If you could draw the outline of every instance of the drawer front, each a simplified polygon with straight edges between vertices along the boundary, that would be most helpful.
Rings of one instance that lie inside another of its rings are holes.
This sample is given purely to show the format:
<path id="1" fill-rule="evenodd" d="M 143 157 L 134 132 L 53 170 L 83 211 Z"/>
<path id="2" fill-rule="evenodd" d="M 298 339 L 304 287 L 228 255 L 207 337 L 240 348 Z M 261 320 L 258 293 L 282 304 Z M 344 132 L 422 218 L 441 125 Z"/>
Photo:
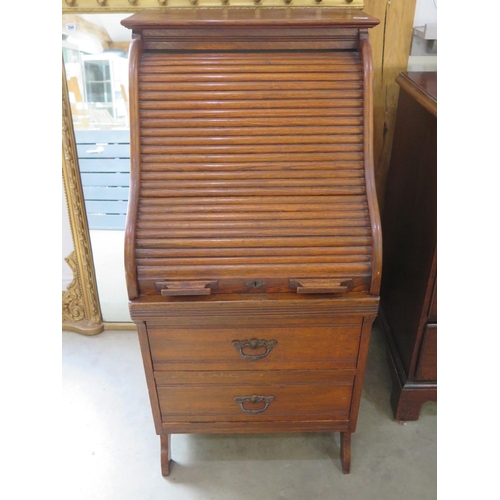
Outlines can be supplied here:
<path id="1" fill-rule="evenodd" d="M 305 420 L 348 420 L 351 402 L 354 377 L 353 371 L 337 371 L 317 370 L 312 372 L 299 370 L 292 372 L 283 371 L 255 372 L 155 372 L 162 422 L 265 421 L 280 420 L 300 421 Z"/>
<path id="2" fill-rule="evenodd" d="M 437 381 L 437 325 L 430 324 L 425 327 L 418 364 L 416 372 L 416 379 L 422 381 Z"/>
<path id="3" fill-rule="evenodd" d="M 148 332 L 154 370 L 264 370 L 309 368 L 318 369 L 341 368 L 355 368 L 360 339 L 361 319 L 354 318 L 350 321 L 332 325 L 310 326 L 292 325 L 288 327 L 250 328 L 231 328 L 226 325 L 221 328 L 179 328 L 148 325 Z"/>

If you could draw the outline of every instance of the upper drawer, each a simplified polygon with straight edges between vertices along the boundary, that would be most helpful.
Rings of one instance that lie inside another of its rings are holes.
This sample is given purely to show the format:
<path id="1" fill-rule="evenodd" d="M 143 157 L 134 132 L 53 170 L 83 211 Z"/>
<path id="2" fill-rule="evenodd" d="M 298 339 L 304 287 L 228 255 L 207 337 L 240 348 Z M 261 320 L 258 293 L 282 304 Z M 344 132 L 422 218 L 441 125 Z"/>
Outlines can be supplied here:
<path id="1" fill-rule="evenodd" d="M 295 325 L 284 328 L 228 328 L 168 328 L 148 325 L 148 332 L 154 370 L 264 370 L 287 369 L 319 369 L 338 368 L 355 369 L 360 339 L 361 318 L 345 322 L 322 326 Z"/>

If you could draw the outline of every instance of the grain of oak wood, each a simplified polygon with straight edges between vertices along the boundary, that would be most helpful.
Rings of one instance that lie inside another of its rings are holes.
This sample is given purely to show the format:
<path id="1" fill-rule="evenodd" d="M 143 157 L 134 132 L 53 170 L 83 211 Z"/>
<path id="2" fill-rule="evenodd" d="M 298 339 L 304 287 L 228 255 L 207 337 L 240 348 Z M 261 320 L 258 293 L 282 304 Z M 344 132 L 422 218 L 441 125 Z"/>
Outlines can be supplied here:
<path id="1" fill-rule="evenodd" d="M 252 370 L 264 370 L 314 368 L 345 368 L 355 369 L 360 339 L 360 320 L 348 317 L 338 320 L 337 325 L 309 327 L 305 322 L 301 324 L 266 328 L 265 339 L 276 342 L 268 353 L 264 347 L 251 348 L 246 346 L 241 353 L 233 344 L 235 340 L 243 341 L 255 338 L 255 329 L 240 327 L 235 332 L 234 328 L 217 326 L 201 328 L 161 327 L 149 324 L 148 332 L 154 371 L 189 370 L 248 370 L 248 363 L 243 354 L 261 354 L 260 363 L 252 363 Z"/>
<path id="2" fill-rule="evenodd" d="M 374 159 L 377 193 L 381 208 L 383 208 L 387 178 L 390 162 L 400 87 L 395 80 L 400 73 L 407 70 L 411 44 L 416 0 L 371 0 L 366 2 L 365 11 L 369 14 L 381 20 L 380 24 L 370 31 L 370 42 L 373 52 L 373 65 L 374 83 L 373 102 L 374 124 Z"/>
<path id="3" fill-rule="evenodd" d="M 162 436 L 162 474 L 169 474 L 168 434 L 174 432 L 270 432 L 328 430 L 342 432 L 342 461 L 345 474 L 350 470 L 350 434 L 355 431 L 371 327 L 377 311 L 381 271 L 381 238 L 373 163 L 372 66 L 367 30 L 379 21 L 358 11 L 339 11 L 320 9 L 247 9 L 241 10 L 201 9 L 136 14 L 122 23 L 134 31 L 130 54 L 131 144 L 131 188 L 126 237 L 126 272 L 132 318 L 141 325 L 143 354 L 157 432 Z"/>
<path id="4" fill-rule="evenodd" d="M 153 92 L 140 91 L 141 106 L 147 110 L 149 106 L 168 110 L 184 108 L 187 114 L 207 108 L 211 110 L 216 101 L 218 110 L 243 108 L 262 109 L 262 116 L 278 116 L 282 108 L 291 108 L 300 115 L 302 107 L 320 106 L 330 108 L 360 105 L 360 101 L 351 101 L 363 97 L 362 90 L 324 90 L 313 87 L 318 80 L 328 78 L 327 82 L 360 81 L 362 76 L 360 59 L 357 54 L 339 54 L 338 60 L 321 53 L 318 57 L 298 52 L 287 58 L 285 54 L 272 52 L 261 54 L 212 54 L 204 64 L 193 65 L 179 64 L 177 55 L 144 54 L 140 73 L 142 78 L 154 79 L 159 74 L 159 81 L 153 82 L 157 90 Z M 268 161 L 281 152 L 296 160 L 298 154 L 308 153 L 309 176 L 298 179 L 288 178 L 285 172 L 268 172 L 266 177 L 256 176 L 255 172 L 245 172 L 245 178 L 229 176 L 212 180 L 209 176 L 190 177 L 180 180 L 173 179 L 161 172 L 162 164 L 155 170 L 153 179 L 145 175 L 140 179 L 143 200 L 156 198 L 220 196 L 228 192 L 240 196 L 284 196 L 364 194 L 364 178 L 344 170 L 324 171 L 330 175 L 327 188 L 323 177 L 315 178 L 310 166 L 315 155 L 323 151 L 331 153 L 363 150 L 363 135 L 333 134 L 327 126 L 322 134 L 311 132 L 305 125 L 297 134 L 293 131 L 283 135 L 268 134 L 267 127 L 261 127 L 261 137 L 217 134 L 192 137 L 168 136 L 169 127 L 153 137 L 141 137 L 141 152 L 144 161 L 160 162 L 173 164 L 181 153 L 184 161 L 188 158 L 199 161 L 201 169 L 208 158 L 227 158 L 252 164 L 259 153 Z M 210 226 L 186 222 L 183 229 L 173 222 L 162 230 L 162 222 L 154 224 L 143 222 L 139 215 L 137 234 L 138 243 L 141 248 L 151 244 L 151 238 L 209 238 L 216 234 L 220 238 L 235 236 L 240 238 L 239 246 L 248 247 L 254 234 L 260 238 L 268 236 L 322 235 L 359 236 L 368 235 L 359 226 L 369 226 L 358 218 L 317 220 L 294 218 L 284 227 L 281 222 L 267 219 L 259 220 L 259 205 L 253 208 L 253 221 L 247 223 L 226 221 L 212 222 Z M 229 267 L 217 267 L 209 261 L 194 259 L 191 266 L 186 265 L 178 270 L 181 274 L 191 273 L 190 277 L 216 275 L 223 277 L 239 272 L 245 275 L 269 275 L 270 271 L 248 261 Z M 244 91 L 234 90 L 234 81 L 251 78 L 262 86 L 265 81 L 279 77 L 289 83 L 298 74 L 312 89 L 274 90 L 258 88 Z M 229 86 L 213 92 L 201 92 L 197 90 L 170 91 L 167 82 L 193 80 L 208 84 L 215 80 Z M 163 268 L 158 269 L 150 259 L 145 259 L 138 269 L 140 288 L 148 291 L 147 276 L 156 279 Z M 289 274 L 293 270 L 274 262 L 272 274 Z M 353 263 L 347 271 L 360 273 L 371 264 Z M 332 272 L 344 272 L 343 264 L 332 262 Z M 230 124 L 238 130 L 238 121 L 235 117 Z M 315 276 L 326 271 L 324 266 L 317 269 Z M 171 266 L 171 277 L 178 277 L 175 270 Z M 300 263 L 294 262 L 298 272 L 302 271 Z M 184 63 L 190 57 L 181 56 Z M 210 171 L 223 174 L 212 167 Z M 336 123 L 332 116 L 329 125 Z M 333 259 L 327 255 L 324 260 Z"/>

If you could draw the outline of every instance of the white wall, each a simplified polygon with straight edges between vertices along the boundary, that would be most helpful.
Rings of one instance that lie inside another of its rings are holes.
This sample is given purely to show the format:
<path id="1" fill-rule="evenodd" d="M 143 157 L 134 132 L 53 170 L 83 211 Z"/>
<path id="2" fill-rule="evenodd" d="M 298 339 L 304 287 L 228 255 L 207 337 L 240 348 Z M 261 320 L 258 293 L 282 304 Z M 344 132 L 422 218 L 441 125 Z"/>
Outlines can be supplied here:
<path id="1" fill-rule="evenodd" d="M 437 24 L 437 0 L 417 0 L 415 8 L 415 13 L 413 27 L 421 27 L 427 24 Z M 407 70 L 410 71 L 437 71 L 437 54 L 429 54 L 425 55 L 409 55 Z"/>
<path id="2" fill-rule="evenodd" d="M 432 24 L 437 23 L 437 0 L 417 0 L 415 11 L 414 26 L 423 26 L 426 24 Z"/>
<path id="3" fill-rule="evenodd" d="M 65 291 L 73 279 L 73 274 L 71 269 L 65 261 L 64 258 L 68 256 L 74 249 L 70 226 L 69 217 L 66 200 L 64 189 L 64 185 L 62 185 L 62 291 Z"/>

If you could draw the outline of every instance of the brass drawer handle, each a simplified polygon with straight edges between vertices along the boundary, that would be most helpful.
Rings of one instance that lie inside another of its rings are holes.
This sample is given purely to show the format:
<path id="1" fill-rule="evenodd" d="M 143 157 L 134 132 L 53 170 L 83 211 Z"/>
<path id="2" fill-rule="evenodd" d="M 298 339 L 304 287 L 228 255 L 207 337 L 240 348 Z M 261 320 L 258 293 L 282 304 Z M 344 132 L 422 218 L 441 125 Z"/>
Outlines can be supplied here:
<path id="1" fill-rule="evenodd" d="M 274 396 L 268 396 L 252 395 L 250 396 L 246 396 L 234 397 L 234 401 L 238 403 L 241 409 L 245 413 L 252 414 L 256 414 L 264 412 L 268 407 L 270 403 L 274 401 Z M 265 406 L 261 408 L 257 409 L 246 409 L 243 404 L 248 402 L 253 404 L 264 402 Z"/>
<path id="2" fill-rule="evenodd" d="M 277 340 L 270 340 L 258 339 L 254 338 L 254 339 L 239 341 L 241 340 L 235 340 L 231 343 L 240 354 L 243 358 L 251 360 L 257 360 L 266 357 L 277 344 Z M 253 355 L 245 354 L 243 351 L 244 348 L 257 349 L 265 346 L 266 350 L 263 354 Z"/>

